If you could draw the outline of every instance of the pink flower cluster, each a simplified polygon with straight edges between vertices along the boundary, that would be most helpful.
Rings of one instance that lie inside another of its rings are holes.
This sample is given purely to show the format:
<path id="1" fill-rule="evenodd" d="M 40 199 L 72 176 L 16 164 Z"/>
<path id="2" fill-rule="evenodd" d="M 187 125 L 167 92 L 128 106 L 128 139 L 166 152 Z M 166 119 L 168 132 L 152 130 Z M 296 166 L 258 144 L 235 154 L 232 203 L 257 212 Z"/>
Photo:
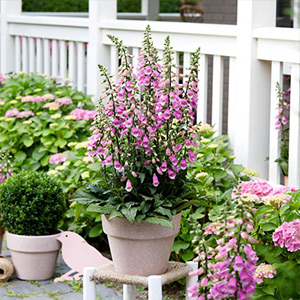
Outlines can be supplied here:
<path id="1" fill-rule="evenodd" d="M 49 164 L 58 164 L 67 160 L 67 157 L 63 157 L 62 154 L 63 153 L 59 153 L 55 154 L 51 156 L 50 156 L 49 160 Z"/>
<path id="2" fill-rule="evenodd" d="M 75 121 L 76 120 L 90 120 L 94 119 L 95 115 L 96 115 L 96 111 L 90 110 L 86 110 L 78 108 L 76 108 L 69 114 L 76 117 Z"/>
<path id="3" fill-rule="evenodd" d="M 263 282 L 263 279 L 268 278 L 274 278 L 274 274 L 275 276 L 277 272 L 273 267 L 273 266 L 269 264 L 262 263 L 258 266 L 257 266 L 254 278 L 255 278 L 256 282 L 259 284 Z"/>
<path id="4" fill-rule="evenodd" d="M 270 195 L 270 194 L 273 190 L 273 188 L 270 184 L 263 180 L 258 179 L 260 180 L 248 181 L 244 181 L 239 184 L 237 189 L 240 190 L 241 194 L 243 194 L 250 193 L 250 194 L 258 196 L 260 198 Z M 236 194 L 232 195 L 235 196 L 235 195 Z"/>
<path id="5" fill-rule="evenodd" d="M 59 98 L 54 101 L 60 105 L 60 106 L 63 105 L 68 105 L 73 104 L 73 102 L 70 98 L 66 97 L 62 97 L 64 98 Z"/>
<path id="6" fill-rule="evenodd" d="M 125 57 L 119 73 L 121 77 L 116 84 L 110 83 L 104 88 L 102 100 L 107 99 L 107 105 L 100 105 L 94 125 L 91 129 L 93 134 L 89 141 L 89 154 L 99 158 L 103 166 L 113 166 L 120 176 L 127 179 L 126 190 L 131 191 L 132 187 L 130 179 L 132 173 L 137 171 L 137 157 L 144 157 L 141 166 L 149 166 L 153 169 L 152 182 L 155 187 L 159 186 L 161 177 L 167 174 L 170 179 L 175 179 L 178 173 L 187 169 L 188 165 L 193 163 L 198 155 L 191 148 L 197 146 L 194 122 L 194 117 L 198 99 L 197 76 L 197 67 L 192 68 L 189 80 L 182 84 L 178 84 L 173 73 L 170 60 L 161 67 L 157 54 L 157 50 L 151 46 L 150 38 L 140 53 L 138 60 L 137 73 L 133 73 L 133 67 Z M 102 66 L 102 75 L 106 78 L 110 78 L 106 75 L 106 71 Z"/>
<path id="7" fill-rule="evenodd" d="M 294 252 L 300 249 L 300 219 L 297 219 L 290 222 L 285 222 L 274 231 L 273 236 L 273 241 L 275 246 L 280 246 L 281 248 L 286 247 L 288 251 L 293 252 Z"/>
<path id="8" fill-rule="evenodd" d="M 18 118 L 22 118 L 20 119 L 24 118 L 27 118 L 31 116 L 34 116 L 34 113 L 30 110 L 24 110 L 26 111 L 22 111 L 18 112 L 17 117 Z"/>
<path id="9" fill-rule="evenodd" d="M 227 243 L 223 242 L 224 243 L 215 248 L 215 253 L 207 256 L 210 258 L 215 257 L 216 261 L 215 263 L 209 263 L 208 266 L 209 271 L 201 280 L 199 284 L 199 282 L 192 287 L 188 289 L 188 293 L 189 297 L 200 299 L 205 299 L 204 295 L 199 295 L 199 289 L 207 287 L 209 282 L 211 282 L 210 287 L 208 290 L 207 299 L 214 299 L 218 300 L 232 298 L 237 292 L 238 299 L 249 300 L 255 289 L 255 282 L 254 277 L 258 258 L 250 245 L 246 244 L 243 249 L 245 255 L 244 259 L 239 253 L 235 254 L 237 250 L 237 238 L 231 238 Z M 190 276 L 199 275 L 203 275 L 204 269 L 201 267 L 200 269 L 190 274 Z M 199 254 L 203 261 L 205 257 L 205 252 Z M 241 286 L 239 287 L 238 280 Z"/>
<path id="10" fill-rule="evenodd" d="M 16 108 L 15 108 L 11 110 L 7 110 L 4 117 L 7 118 L 12 117 L 16 117 L 21 119 L 23 118 L 27 118 L 31 116 L 34 116 L 34 113 L 30 110 L 20 111 Z"/>
<path id="11" fill-rule="evenodd" d="M 4 116 L 6 118 L 15 117 L 17 116 L 19 112 L 17 108 L 13 108 L 15 109 L 7 110 Z"/>
<path id="12" fill-rule="evenodd" d="M 37 96 L 30 95 L 26 96 L 25 96 L 21 98 L 21 102 L 35 103 L 42 102 L 45 100 L 40 96 Z"/>

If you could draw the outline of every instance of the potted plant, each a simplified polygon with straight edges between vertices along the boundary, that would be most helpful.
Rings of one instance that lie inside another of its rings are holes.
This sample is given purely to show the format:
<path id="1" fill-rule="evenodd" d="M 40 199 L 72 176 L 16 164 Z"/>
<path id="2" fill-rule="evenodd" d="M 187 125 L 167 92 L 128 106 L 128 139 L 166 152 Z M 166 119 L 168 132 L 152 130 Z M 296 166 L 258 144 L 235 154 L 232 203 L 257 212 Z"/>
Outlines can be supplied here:
<path id="1" fill-rule="evenodd" d="M 60 233 L 57 229 L 58 222 L 60 221 L 66 209 L 65 198 L 61 184 L 46 174 L 32 171 L 23 171 L 5 180 L 5 181 L 0 187 L 0 200 L 1 222 L 2 226 L 6 229 L 7 246 L 10 250 L 17 277 L 26 280 L 45 280 L 51 278 L 54 272 L 55 266 L 60 245 L 57 239 Z"/>
<path id="2" fill-rule="evenodd" d="M 188 185 L 186 176 L 188 165 L 193 163 L 197 156 L 194 149 L 198 147 L 197 140 L 197 128 L 194 124 L 197 105 L 197 86 L 200 48 L 192 55 L 190 67 L 186 76 L 181 78 L 184 83 L 179 83 L 172 57 L 173 53 L 168 36 L 165 41 L 164 60 L 161 66 L 158 51 L 154 46 L 149 25 L 145 32 L 136 72 L 131 63 L 131 55 L 127 53 L 127 48 L 117 37 L 109 36 L 116 46 L 122 62 L 119 71 L 119 78 L 116 84 L 103 65 L 99 67 L 105 86 L 92 127 L 93 134 L 89 140 L 89 154 L 99 160 L 103 176 L 92 184 L 74 194 L 72 200 L 88 204 L 88 210 L 102 214 L 103 228 L 108 237 L 116 271 L 127 274 L 140 275 L 161 274 L 166 271 L 174 237 L 179 231 L 181 210 L 199 201 L 191 199 L 192 191 Z"/>

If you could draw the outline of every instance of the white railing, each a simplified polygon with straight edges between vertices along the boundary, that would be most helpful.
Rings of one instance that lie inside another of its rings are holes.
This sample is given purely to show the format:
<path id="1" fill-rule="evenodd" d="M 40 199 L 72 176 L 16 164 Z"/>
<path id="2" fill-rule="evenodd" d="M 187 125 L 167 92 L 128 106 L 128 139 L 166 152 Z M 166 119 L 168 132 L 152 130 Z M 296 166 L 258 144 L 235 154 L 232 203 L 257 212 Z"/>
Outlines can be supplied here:
<path id="1" fill-rule="evenodd" d="M 74 86 L 98 98 L 101 88 L 97 64 L 104 64 L 116 77 L 118 64 L 117 53 L 107 34 L 119 36 L 130 49 L 135 57 L 133 61 L 135 66 L 146 24 L 150 24 L 154 42 L 161 56 L 165 37 L 169 34 L 175 53 L 175 64 L 182 62 L 183 72 L 189 64 L 191 53 L 201 46 L 199 97 L 197 116 L 198 121 L 206 122 L 210 113 L 214 127 L 218 134 L 222 133 L 223 103 L 223 90 L 228 94 L 228 133 L 238 162 L 259 171 L 262 178 L 269 179 L 273 184 L 278 184 L 280 179 L 278 165 L 273 161 L 279 157 L 278 134 L 274 128 L 276 105 L 275 84 L 282 81 L 283 63 L 291 63 L 291 97 L 289 179 L 289 184 L 300 187 L 300 77 L 300 29 L 275 28 L 276 10 L 276 0 L 238 0 L 238 25 L 191 24 L 174 22 L 134 21 L 116 19 L 116 0 L 90 0 L 89 4 L 90 10 L 88 18 L 77 17 L 31 16 L 20 14 L 20 0 L 11 1 L 3 0 L 1 4 L 1 72 L 6 72 L 22 70 L 29 72 L 35 71 L 68 78 L 73 81 Z M 211 93 L 212 109 L 208 112 L 208 93 Z M 224 88 L 224 72 L 229 76 L 228 86 Z M 229 71 L 224 66 L 224 60 L 229 61 Z"/>

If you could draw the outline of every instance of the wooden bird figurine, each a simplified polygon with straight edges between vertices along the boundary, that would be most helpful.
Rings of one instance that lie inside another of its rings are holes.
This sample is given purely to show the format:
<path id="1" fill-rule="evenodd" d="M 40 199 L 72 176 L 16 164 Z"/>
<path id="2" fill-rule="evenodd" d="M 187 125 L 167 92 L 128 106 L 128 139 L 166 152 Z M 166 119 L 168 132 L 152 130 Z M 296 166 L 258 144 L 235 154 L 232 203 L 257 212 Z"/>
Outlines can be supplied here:
<path id="1" fill-rule="evenodd" d="M 59 277 L 53 281 L 58 282 L 68 280 L 73 280 L 73 278 L 77 280 L 81 279 L 83 275 L 83 269 L 86 267 L 96 267 L 110 263 L 112 262 L 103 256 L 99 251 L 90 245 L 79 235 L 73 232 L 65 231 L 57 238 L 62 244 L 62 258 L 66 264 L 71 270 Z M 71 275 L 76 272 L 74 276 Z"/>

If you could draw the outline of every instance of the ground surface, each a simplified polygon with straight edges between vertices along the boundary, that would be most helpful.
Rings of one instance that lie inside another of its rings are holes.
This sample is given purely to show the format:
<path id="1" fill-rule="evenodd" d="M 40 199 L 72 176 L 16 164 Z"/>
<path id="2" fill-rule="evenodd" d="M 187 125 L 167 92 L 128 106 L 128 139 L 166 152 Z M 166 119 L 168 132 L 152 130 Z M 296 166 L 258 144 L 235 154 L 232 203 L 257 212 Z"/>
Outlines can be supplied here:
<path id="1" fill-rule="evenodd" d="M 54 283 L 53 279 L 44 281 L 24 281 L 17 279 L 15 275 L 6 283 L 0 283 L 0 300 L 59 300 L 82 300 L 82 281 L 67 281 L 58 283 Z M 103 284 L 97 283 L 97 300 L 122 300 L 122 285 L 120 284 L 107 283 Z M 184 299 L 184 294 L 180 291 L 184 288 L 177 283 L 176 283 L 163 287 L 164 300 L 179 300 Z M 61 256 L 59 256 L 56 267 L 54 278 L 60 276 L 68 271 L 69 269 L 65 264 Z M 137 287 L 137 300 L 147 299 L 147 290 L 141 287 Z M 7 249 L 4 242 L 2 254 L 3 255 L 11 260 L 10 253 Z"/>

